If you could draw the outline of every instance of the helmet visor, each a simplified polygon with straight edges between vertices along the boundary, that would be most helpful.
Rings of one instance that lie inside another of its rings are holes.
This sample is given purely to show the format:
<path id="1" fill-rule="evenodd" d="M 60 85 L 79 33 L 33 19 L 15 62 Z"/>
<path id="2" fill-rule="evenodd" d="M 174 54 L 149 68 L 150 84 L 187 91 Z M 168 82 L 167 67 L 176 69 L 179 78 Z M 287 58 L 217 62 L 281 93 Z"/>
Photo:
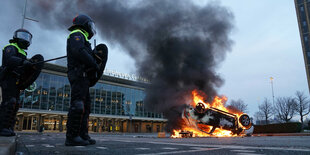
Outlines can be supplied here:
<path id="1" fill-rule="evenodd" d="M 90 30 L 91 30 L 94 36 L 96 34 L 96 30 L 94 22 L 90 21 L 92 22 L 88 22 Z"/>
<path id="2" fill-rule="evenodd" d="M 16 38 L 25 40 L 29 42 L 30 45 L 32 40 L 32 35 L 31 34 L 27 32 L 20 31 L 16 33 Z"/>

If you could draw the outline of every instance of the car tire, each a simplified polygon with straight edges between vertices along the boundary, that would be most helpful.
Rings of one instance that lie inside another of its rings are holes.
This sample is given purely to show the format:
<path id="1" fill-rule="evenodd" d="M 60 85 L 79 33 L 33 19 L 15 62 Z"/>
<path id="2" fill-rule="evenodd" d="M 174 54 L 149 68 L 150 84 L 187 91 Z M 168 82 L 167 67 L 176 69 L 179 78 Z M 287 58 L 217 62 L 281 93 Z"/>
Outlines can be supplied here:
<path id="1" fill-rule="evenodd" d="M 252 126 L 250 117 L 246 114 L 242 114 L 239 118 L 239 121 L 240 123 L 246 130 L 251 128 L 251 126 Z"/>

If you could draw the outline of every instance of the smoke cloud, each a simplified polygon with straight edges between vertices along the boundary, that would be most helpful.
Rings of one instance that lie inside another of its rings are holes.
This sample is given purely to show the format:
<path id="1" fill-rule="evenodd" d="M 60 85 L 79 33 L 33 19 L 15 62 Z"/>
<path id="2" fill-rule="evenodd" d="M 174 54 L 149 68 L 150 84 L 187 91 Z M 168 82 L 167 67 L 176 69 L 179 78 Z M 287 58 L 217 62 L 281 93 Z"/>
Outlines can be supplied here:
<path id="1" fill-rule="evenodd" d="M 146 89 L 145 105 L 153 111 L 163 113 L 168 120 L 168 128 L 178 129 L 178 120 L 186 102 L 191 98 L 191 91 L 195 88 L 204 92 L 208 95 L 207 100 L 211 100 L 211 98 L 217 94 L 216 90 L 223 84 L 223 80 L 217 75 L 216 70 L 218 66 L 224 59 L 232 44 L 232 40 L 229 37 L 233 27 L 233 15 L 229 10 L 215 2 L 211 2 L 204 6 L 198 6 L 187 0 L 142 0 L 138 1 L 96 0 L 78 0 L 74 1 L 56 0 L 51 1 L 39 0 L 34 0 L 29 4 L 31 7 L 31 16 L 40 20 L 40 24 L 47 29 L 61 29 L 66 30 L 71 24 L 73 17 L 80 12 L 85 13 L 92 17 L 95 22 L 98 33 L 102 38 L 119 44 L 134 58 L 137 70 L 140 75 L 150 79 L 151 83 Z"/>

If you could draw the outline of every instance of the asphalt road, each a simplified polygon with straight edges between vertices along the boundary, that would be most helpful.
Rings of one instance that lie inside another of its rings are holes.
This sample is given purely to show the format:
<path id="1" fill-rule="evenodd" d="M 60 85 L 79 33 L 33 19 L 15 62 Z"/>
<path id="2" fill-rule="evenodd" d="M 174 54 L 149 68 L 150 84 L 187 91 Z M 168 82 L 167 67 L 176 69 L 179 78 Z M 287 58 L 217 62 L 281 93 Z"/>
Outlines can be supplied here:
<path id="1" fill-rule="evenodd" d="M 135 134 L 125 135 L 121 134 L 117 135 L 97 134 L 91 134 L 91 137 L 97 140 L 97 144 L 88 146 L 82 146 L 70 147 L 64 146 L 65 137 L 65 133 L 47 133 L 39 134 L 19 133 L 17 141 L 17 155 L 24 155 L 33 154 L 37 155 L 60 154 L 78 155 L 83 154 L 87 155 L 100 154 L 120 154 L 125 155 L 137 154 L 141 155 L 158 154 L 196 154 L 194 155 L 203 154 L 221 154 L 219 155 L 232 154 L 240 155 L 277 154 L 281 155 L 288 154 L 292 154 L 297 155 L 301 154 L 310 155 L 310 136 L 280 136 L 248 137 L 214 138 L 185 138 L 181 139 L 163 138 L 156 138 L 156 134 Z"/>

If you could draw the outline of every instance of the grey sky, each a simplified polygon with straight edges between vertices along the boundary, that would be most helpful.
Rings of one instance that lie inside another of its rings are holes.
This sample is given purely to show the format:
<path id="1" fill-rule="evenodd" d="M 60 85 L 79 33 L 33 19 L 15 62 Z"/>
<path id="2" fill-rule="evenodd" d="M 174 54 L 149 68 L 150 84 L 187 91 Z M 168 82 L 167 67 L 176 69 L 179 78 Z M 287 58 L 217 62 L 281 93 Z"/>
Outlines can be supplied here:
<path id="1" fill-rule="evenodd" d="M 235 23 L 236 31 L 232 34 L 232 38 L 235 42 L 232 52 L 228 54 L 219 72 L 225 80 L 225 85 L 221 88 L 220 93 L 227 95 L 228 99 L 233 99 L 242 98 L 249 106 L 251 116 L 257 111 L 258 103 L 261 103 L 265 96 L 272 101 L 270 77 L 274 77 L 274 91 L 275 97 L 286 96 L 293 96 L 296 90 L 304 91 L 308 95 L 309 93 L 307 83 L 303 57 L 296 15 L 294 0 L 287 1 L 280 0 L 240 1 L 226 0 L 221 3 L 229 7 L 235 16 Z"/>
<path id="2" fill-rule="evenodd" d="M 228 97 L 228 100 L 242 98 L 249 106 L 249 114 L 252 115 L 257 111 L 258 104 L 262 102 L 265 96 L 271 100 L 271 87 L 269 77 L 274 77 L 274 87 L 275 97 L 286 96 L 293 96 L 296 90 L 304 91 L 307 94 L 309 94 L 307 85 L 306 76 L 295 10 L 294 1 L 290 0 L 259 0 L 261 1 L 222 0 L 220 3 L 230 9 L 233 13 L 235 17 L 234 22 L 235 28 L 231 36 L 234 43 L 232 47 L 232 51 L 228 53 L 218 72 L 226 82 L 218 92 Z M 28 51 L 30 57 L 38 53 L 43 53 L 45 59 L 66 55 L 66 39 L 69 33 L 68 31 L 59 29 L 48 30 L 41 27 L 39 23 L 25 21 L 25 28 L 32 32 L 34 36 L 33 42 Z M 21 26 L 21 22 L 24 0 L 11 0 L 2 2 L 2 9 L 0 9 L 0 19 L 1 23 L 0 28 L 1 33 L 0 38 L 0 47 L 5 46 L 15 30 Z M 107 65 L 108 69 L 116 70 L 123 73 L 134 73 L 135 69 L 134 60 L 124 52 L 120 46 L 107 40 L 103 40 L 96 35 L 97 43 L 104 42 L 110 47 L 109 59 Z M 198 0 L 194 1 L 199 5 L 204 5 L 208 0 L 202 2 Z M 27 1 L 31 4 L 31 0 Z"/>

